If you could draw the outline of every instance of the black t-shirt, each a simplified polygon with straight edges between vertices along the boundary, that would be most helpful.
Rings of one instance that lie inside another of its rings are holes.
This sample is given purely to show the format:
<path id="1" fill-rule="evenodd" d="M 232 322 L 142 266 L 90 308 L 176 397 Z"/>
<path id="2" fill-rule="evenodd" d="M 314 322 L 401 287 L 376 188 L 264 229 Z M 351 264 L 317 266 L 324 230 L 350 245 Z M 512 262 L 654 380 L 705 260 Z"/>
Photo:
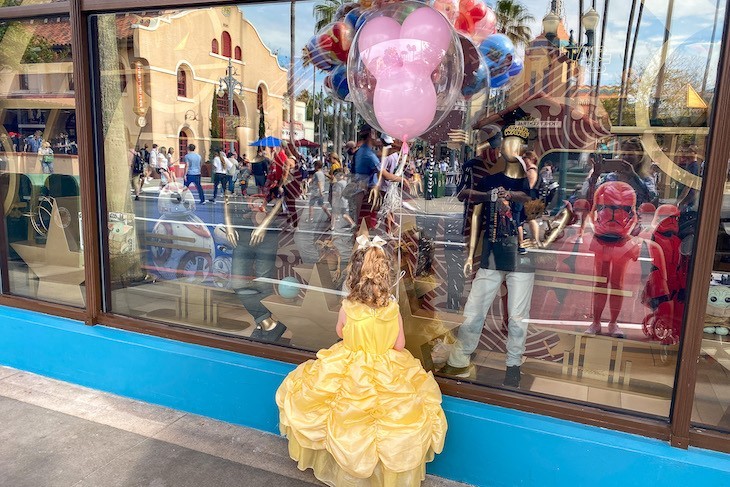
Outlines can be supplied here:
<path id="1" fill-rule="evenodd" d="M 482 215 L 482 227 L 484 234 L 482 243 L 481 268 L 505 271 L 516 271 L 529 272 L 533 270 L 529 257 L 518 254 L 517 235 L 517 230 L 519 223 L 519 214 L 522 205 L 514 202 L 498 201 L 487 201 L 483 204 Z M 530 189 L 527 178 L 510 178 L 501 173 L 483 176 L 474 190 L 488 194 L 501 187 L 507 190 L 522 192 L 534 198 L 534 191 Z"/>
<path id="2" fill-rule="evenodd" d="M 260 161 L 254 162 L 251 165 L 252 174 L 255 176 L 262 176 L 266 175 L 268 170 L 269 164 L 269 160 L 265 158 Z"/>

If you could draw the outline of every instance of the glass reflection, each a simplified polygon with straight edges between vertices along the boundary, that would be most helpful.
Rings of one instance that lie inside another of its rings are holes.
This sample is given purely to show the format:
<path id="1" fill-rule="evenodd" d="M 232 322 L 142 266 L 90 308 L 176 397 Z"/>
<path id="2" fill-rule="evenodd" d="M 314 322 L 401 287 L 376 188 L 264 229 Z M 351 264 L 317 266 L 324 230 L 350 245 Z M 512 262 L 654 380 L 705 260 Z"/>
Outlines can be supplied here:
<path id="1" fill-rule="evenodd" d="M 4 124 L 0 136 L 0 190 L 8 248 L 2 250 L 8 256 L 8 279 L 11 293 L 24 296 L 83 307 L 85 302 L 80 208 L 79 170 L 76 140 L 74 90 L 69 21 L 64 18 L 0 22 L 0 61 L 4 74 L 0 89 L 0 116 Z"/>
<path id="2" fill-rule="evenodd" d="M 288 99 L 289 42 L 293 33 L 270 19 L 287 17 L 289 4 L 274 4 L 96 16 L 105 129 L 104 152 L 109 228 L 109 258 L 113 311 L 313 351 L 336 342 L 335 326 L 348 265 L 357 235 L 385 238 L 402 275 L 393 290 L 403 315 L 407 349 L 438 375 L 667 417 L 680 338 L 691 235 L 695 227 L 718 51 L 705 51 L 698 69 L 698 48 L 710 40 L 706 32 L 688 32 L 691 21 L 669 30 L 678 41 L 665 53 L 651 24 L 661 25 L 666 14 L 646 5 L 643 20 L 623 18 L 620 4 L 599 15 L 631 26 L 629 39 L 597 33 L 596 11 L 583 14 L 568 1 L 553 33 L 518 30 L 523 59 L 501 38 L 499 51 L 486 56 L 464 36 L 469 62 L 459 101 L 440 125 L 406 144 L 371 128 L 343 92 L 343 51 L 327 58 L 328 39 L 350 31 L 333 27 L 353 15 L 353 5 L 315 23 L 314 2 L 297 2 L 294 63 L 294 100 Z M 482 66 L 503 70 L 486 90 Z M 631 61 L 613 53 L 629 52 L 636 32 L 639 47 Z M 712 9 L 693 14 L 703 19 L 715 17 Z"/>

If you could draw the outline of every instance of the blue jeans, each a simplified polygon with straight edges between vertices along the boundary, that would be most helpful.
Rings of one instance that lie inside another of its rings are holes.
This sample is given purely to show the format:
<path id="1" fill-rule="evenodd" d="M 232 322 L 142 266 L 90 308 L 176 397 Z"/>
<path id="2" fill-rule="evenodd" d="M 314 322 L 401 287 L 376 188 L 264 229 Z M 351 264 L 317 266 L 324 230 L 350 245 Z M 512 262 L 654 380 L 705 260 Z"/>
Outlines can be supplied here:
<path id="1" fill-rule="evenodd" d="M 233 176 L 229 175 L 227 175 L 226 178 L 226 184 L 228 188 L 228 190 L 232 195 L 234 192 L 234 180 Z"/>
<path id="2" fill-rule="evenodd" d="M 219 183 L 223 192 L 225 195 L 227 179 L 227 174 L 221 173 L 215 173 L 213 179 L 214 188 L 213 199 L 217 198 L 218 188 Z"/>
<path id="3" fill-rule="evenodd" d="M 199 197 L 199 202 L 202 203 L 205 201 L 205 197 L 203 188 L 201 182 L 201 175 L 187 175 L 184 182 L 184 183 L 187 188 L 191 184 L 195 184 Z"/>
<path id="4" fill-rule="evenodd" d="M 487 314 L 498 292 L 503 280 L 506 280 L 508 292 L 508 311 L 509 315 L 506 362 L 507 366 L 521 365 L 525 346 L 531 300 L 535 277 L 534 273 L 528 272 L 509 272 L 480 268 L 477 272 L 472 284 L 471 290 L 464 309 L 465 320 L 459 328 L 457 340 L 447 362 L 453 367 L 465 367 L 469 365 L 471 355 L 477 348 Z"/>
<path id="5" fill-rule="evenodd" d="M 271 312 L 260 301 L 273 293 L 273 283 L 256 281 L 255 278 L 273 278 L 278 247 L 279 229 L 267 231 L 262 242 L 255 246 L 249 245 L 252 229 L 238 229 L 239 237 L 238 244 L 233 251 L 231 270 L 232 289 L 236 292 L 238 299 L 254 319 L 256 324 L 271 316 Z"/>

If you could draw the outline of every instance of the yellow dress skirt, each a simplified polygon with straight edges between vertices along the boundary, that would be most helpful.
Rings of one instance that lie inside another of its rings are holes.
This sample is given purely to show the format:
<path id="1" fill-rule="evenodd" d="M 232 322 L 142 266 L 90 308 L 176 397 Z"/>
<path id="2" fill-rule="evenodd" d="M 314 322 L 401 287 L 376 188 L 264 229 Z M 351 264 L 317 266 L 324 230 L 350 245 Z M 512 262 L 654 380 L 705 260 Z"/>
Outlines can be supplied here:
<path id="1" fill-rule="evenodd" d="M 394 301 L 384 308 L 374 309 L 362 304 L 345 300 L 343 305 L 347 318 L 343 331 L 343 341 L 318 352 L 317 359 L 301 364 L 286 377 L 275 395 L 280 414 L 280 431 L 288 437 L 290 455 L 302 470 L 312 468 L 316 477 L 328 485 L 338 487 L 408 487 L 420 485 L 425 476 L 425 463 L 442 451 L 447 425 L 441 405 L 441 393 L 435 380 L 407 350 L 397 351 L 392 348 L 398 335 L 398 306 Z"/>

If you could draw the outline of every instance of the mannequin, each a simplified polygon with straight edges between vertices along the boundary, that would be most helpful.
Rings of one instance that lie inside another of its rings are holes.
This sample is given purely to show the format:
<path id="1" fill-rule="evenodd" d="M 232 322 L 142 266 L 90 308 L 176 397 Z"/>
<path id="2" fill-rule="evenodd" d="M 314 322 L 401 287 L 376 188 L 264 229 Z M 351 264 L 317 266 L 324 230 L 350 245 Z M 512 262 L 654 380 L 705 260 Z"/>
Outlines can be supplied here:
<path id="1" fill-rule="evenodd" d="M 482 254 L 464 311 L 465 320 L 459 329 L 457 341 L 446 364 L 440 372 L 445 375 L 457 377 L 468 377 L 473 374 L 473 367 L 470 363 L 470 356 L 477 347 L 487 313 L 503 282 L 507 284 L 509 318 L 505 386 L 519 387 L 522 356 L 524 352 L 528 318 L 534 280 L 534 269 L 529 256 L 518 255 L 517 230 L 518 220 L 514 208 L 535 198 L 527 180 L 524 164 L 521 157 L 525 150 L 529 132 L 526 127 L 511 126 L 505 128 L 497 161 L 492 171 L 470 187 L 465 187 L 459 194 L 459 199 L 473 204 L 467 259 L 463 268 L 466 278 L 472 274 L 478 241 L 483 229 Z"/>
<path id="2" fill-rule="evenodd" d="M 666 266 L 666 273 L 661 273 L 654 267 L 647 280 L 642 294 L 643 302 L 653 310 L 643 321 L 643 330 L 646 335 L 654 339 L 659 340 L 665 345 L 672 345 L 678 343 L 681 334 L 688 268 L 688 257 L 681 252 L 682 241 L 679 237 L 679 228 L 680 210 L 677 206 L 665 204 L 657 208 L 652 224 L 653 231 L 650 241 L 657 244 L 649 247 L 652 262 L 663 261 Z"/>
<path id="3" fill-rule="evenodd" d="M 618 322 L 644 322 L 646 327 L 652 327 L 658 319 L 661 326 L 671 327 L 672 303 L 667 284 L 667 273 L 662 249 L 656 242 L 633 235 L 638 219 L 636 208 L 636 192 L 629 184 L 619 181 L 609 181 L 600 185 L 595 192 L 590 218 L 593 224 L 593 232 L 583 234 L 582 239 L 567 240 L 561 250 L 566 257 L 558 261 L 557 270 L 561 276 L 554 279 L 557 299 L 552 300 L 548 298 L 541 308 L 546 318 L 575 320 L 577 316 L 592 320 L 591 324 L 583 333 L 591 335 L 607 335 L 617 338 L 624 338 L 624 332 Z M 645 245 L 650 257 L 651 269 L 647 276 L 642 276 L 642 266 L 638 260 Z M 605 328 L 602 323 L 606 310 L 608 319 Z M 646 318 L 646 305 L 653 310 Z"/>
<path id="4" fill-rule="evenodd" d="M 232 287 L 241 303 L 254 319 L 256 328 L 250 337 L 262 341 L 273 342 L 279 339 L 287 328 L 283 324 L 272 319 L 270 311 L 260 302 L 274 292 L 271 282 L 256 282 L 255 278 L 273 278 L 278 247 L 279 231 L 268 231 L 277 216 L 281 213 L 284 199 L 284 180 L 288 172 L 283 165 L 277 170 L 274 166 L 270 169 L 266 186 L 266 194 L 255 196 L 251 199 L 234 203 L 233 199 L 235 195 L 227 192 L 225 196 L 224 214 L 227 238 L 233 248 L 232 269 Z M 284 163 L 288 160 L 283 150 L 278 156 Z M 273 206 L 267 210 L 267 204 L 273 200 Z"/>

